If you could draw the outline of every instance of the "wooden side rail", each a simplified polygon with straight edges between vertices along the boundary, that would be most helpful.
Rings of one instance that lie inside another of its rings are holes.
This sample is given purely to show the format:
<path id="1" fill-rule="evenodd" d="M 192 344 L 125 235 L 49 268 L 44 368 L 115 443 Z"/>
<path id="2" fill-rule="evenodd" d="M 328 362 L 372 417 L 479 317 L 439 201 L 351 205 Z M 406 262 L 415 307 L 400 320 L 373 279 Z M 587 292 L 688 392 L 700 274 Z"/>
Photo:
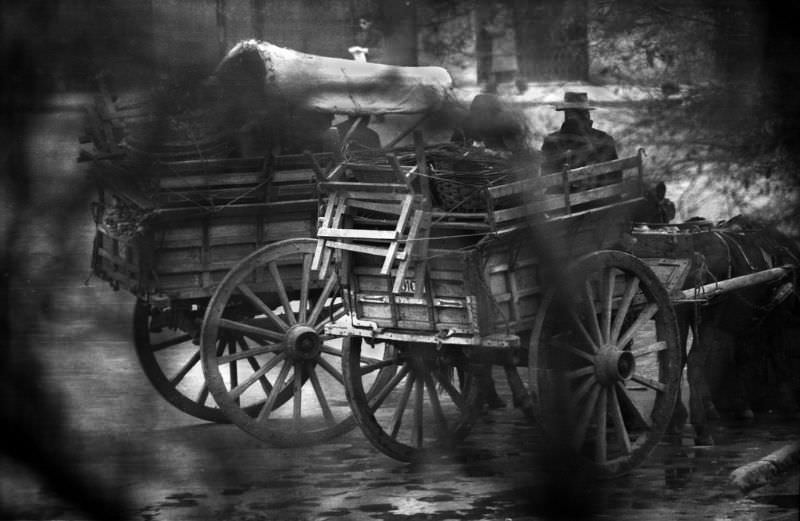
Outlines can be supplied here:
<path id="1" fill-rule="evenodd" d="M 565 174 L 569 184 L 614 172 L 637 168 L 637 175 L 641 177 L 642 157 L 642 152 L 636 155 L 607 162 L 594 164 L 564 171 L 487 188 L 491 198 L 496 200 L 514 195 L 527 194 L 541 190 L 563 185 Z"/>

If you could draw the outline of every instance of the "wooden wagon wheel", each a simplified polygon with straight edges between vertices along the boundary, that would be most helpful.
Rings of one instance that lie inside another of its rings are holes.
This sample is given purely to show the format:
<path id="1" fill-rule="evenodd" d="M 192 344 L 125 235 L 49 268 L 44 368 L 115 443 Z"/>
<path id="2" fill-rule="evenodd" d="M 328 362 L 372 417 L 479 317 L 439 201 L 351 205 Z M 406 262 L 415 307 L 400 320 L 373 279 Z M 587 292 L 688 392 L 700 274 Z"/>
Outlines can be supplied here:
<path id="1" fill-rule="evenodd" d="M 228 418 L 245 431 L 263 441 L 282 446 L 300 446 L 320 442 L 343 433 L 355 426 L 346 398 L 341 367 L 342 353 L 340 339 L 324 334 L 324 326 L 345 314 L 336 273 L 332 270 L 322 282 L 310 268 L 316 241 L 312 239 L 298 239 L 273 243 L 242 259 L 221 281 L 206 310 L 201 333 L 202 364 L 210 392 Z M 220 352 L 217 339 L 227 334 L 239 335 L 239 353 L 232 354 Z M 223 369 L 233 362 L 238 367 L 233 377 Z M 283 403 L 287 391 L 291 397 Z"/>
<path id="2" fill-rule="evenodd" d="M 678 332 L 675 315 L 666 290 L 650 268 L 634 256 L 619 251 L 599 251 L 579 259 L 568 273 L 566 288 L 549 293 L 543 302 L 532 332 L 529 354 L 529 383 L 536 413 L 547 436 L 562 444 L 561 449 L 577 456 L 576 460 L 593 468 L 602 477 L 612 477 L 628 472 L 643 461 L 662 437 L 671 417 L 678 391 L 681 371 Z"/>
<path id="3" fill-rule="evenodd" d="M 150 306 L 145 302 L 137 299 L 133 316 L 133 330 L 135 351 L 145 374 L 159 394 L 178 409 L 195 417 L 209 421 L 226 422 L 225 415 L 219 410 L 209 393 L 199 363 L 200 359 L 199 346 L 195 345 L 190 334 L 170 324 L 159 324 L 159 317 L 151 312 Z"/>
<path id="4" fill-rule="evenodd" d="M 364 365 L 362 341 L 360 337 L 350 337 L 344 341 L 344 374 L 347 393 L 354 416 L 366 437 L 380 451 L 393 458 L 403 461 L 420 461 L 449 448 L 467 435 L 479 411 L 478 386 L 473 384 L 474 373 L 460 347 L 446 346 L 440 349 L 430 344 L 397 343 L 390 354 L 383 361 Z M 382 378 L 376 385 L 374 371 L 379 368 L 391 368 L 391 378 Z"/>
<path id="5" fill-rule="evenodd" d="M 133 323 L 134 343 L 137 356 L 145 374 L 153 386 L 163 398 L 180 410 L 194 417 L 212 422 L 225 423 L 229 421 L 225 414 L 219 409 L 207 387 L 200 362 L 200 347 L 190 334 L 175 320 L 170 320 L 165 317 L 167 312 L 154 313 L 148 304 L 138 299 L 134 310 Z M 185 310 L 180 312 L 180 319 L 190 324 L 202 317 L 202 311 Z M 235 352 L 238 344 L 227 339 L 219 339 L 219 348 Z M 227 369 L 234 372 L 236 368 L 231 364 Z"/>

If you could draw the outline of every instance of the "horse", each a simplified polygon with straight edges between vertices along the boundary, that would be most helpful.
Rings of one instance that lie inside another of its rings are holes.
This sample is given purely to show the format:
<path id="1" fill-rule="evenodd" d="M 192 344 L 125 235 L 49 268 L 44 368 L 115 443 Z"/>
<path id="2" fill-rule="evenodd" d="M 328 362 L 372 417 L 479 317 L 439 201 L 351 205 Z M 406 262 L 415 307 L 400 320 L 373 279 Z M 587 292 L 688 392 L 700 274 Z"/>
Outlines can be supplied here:
<path id="1" fill-rule="evenodd" d="M 714 297 L 708 304 L 678 305 L 678 323 L 690 392 L 689 407 L 689 420 L 694 430 L 696 445 L 712 445 L 713 441 L 708 429 L 708 420 L 718 417 L 706 375 L 710 358 L 717 348 L 731 349 L 735 360 L 736 382 L 733 401 L 738 403 L 743 417 L 752 417 L 750 401 L 744 385 L 746 373 L 754 365 L 746 363 L 759 347 L 768 358 L 779 356 L 787 346 L 779 344 L 783 340 L 782 329 L 791 323 L 800 323 L 800 298 L 794 281 L 782 279 L 776 282 L 751 286 Z M 773 227 L 744 216 L 737 216 L 702 233 L 694 234 L 692 245 L 695 257 L 692 270 L 687 278 L 683 289 L 695 288 L 706 284 L 785 265 L 800 266 L 800 245 Z M 686 419 L 687 414 L 679 397 L 672 423 L 673 431 L 679 431 Z M 779 377 L 787 384 L 791 377 L 785 364 L 773 364 Z M 687 344 L 689 330 L 693 333 L 691 349 Z"/>

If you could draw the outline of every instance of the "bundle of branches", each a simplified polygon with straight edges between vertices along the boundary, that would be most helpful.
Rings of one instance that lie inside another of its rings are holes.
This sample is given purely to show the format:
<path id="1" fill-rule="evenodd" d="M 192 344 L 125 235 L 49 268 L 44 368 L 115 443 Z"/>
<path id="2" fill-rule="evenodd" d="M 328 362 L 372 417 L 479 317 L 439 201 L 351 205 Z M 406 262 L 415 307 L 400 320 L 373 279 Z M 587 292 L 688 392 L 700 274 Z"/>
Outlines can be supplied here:
<path id="1" fill-rule="evenodd" d="M 132 154 L 162 161 L 176 161 L 198 159 L 219 158 L 228 156 L 233 149 L 230 135 L 216 123 L 210 113 L 200 108 L 182 113 L 159 115 L 148 121 L 143 121 L 129 127 L 124 143 Z"/>
<path id="2" fill-rule="evenodd" d="M 96 218 L 108 234 L 115 237 L 125 239 L 130 239 L 144 231 L 144 222 L 149 216 L 150 212 L 145 209 L 137 207 L 118 198 L 114 197 L 112 203 L 103 207 L 98 208 L 98 214 Z"/>
<path id="3" fill-rule="evenodd" d="M 475 212 L 484 211 L 488 208 L 485 189 L 490 186 L 511 182 L 517 179 L 517 171 L 512 164 L 508 154 L 490 149 L 460 145 L 452 143 L 425 146 L 425 158 L 433 196 L 440 207 L 446 211 L 463 212 Z M 384 152 L 359 150 L 350 152 L 349 159 L 361 163 L 386 164 L 386 156 Z M 414 165 L 418 160 L 413 146 L 397 148 L 391 151 L 401 165 Z"/>

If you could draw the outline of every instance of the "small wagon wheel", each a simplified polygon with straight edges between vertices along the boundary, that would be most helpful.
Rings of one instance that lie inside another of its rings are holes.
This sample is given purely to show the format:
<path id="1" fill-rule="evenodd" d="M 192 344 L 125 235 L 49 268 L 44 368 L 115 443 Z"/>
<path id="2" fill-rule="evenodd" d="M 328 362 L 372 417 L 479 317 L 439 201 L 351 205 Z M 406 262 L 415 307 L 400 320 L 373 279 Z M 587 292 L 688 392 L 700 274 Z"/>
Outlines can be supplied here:
<path id="1" fill-rule="evenodd" d="M 310 268 L 316 242 L 313 238 L 274 242 L 242 259 L 221 281 L 206 310 L 201 333 L 202 364 L 210 392 L 228 418 L 239 427 L 260 440 L 281 446 L 301 446 L 323 441 L 348 431 L 355 426 L 346 398 L 341 367 L 342 352 L 340 339 L 323 333 L 325 325 L 339 319 L 345 313 L 336 273 L 332 270 L 322 281 Z M 220 351 L 217 339 L 232 334 L 237 336 L 238 352 L 232 354 Z M 238 370 L 231 374 L 226 369 L 233 362 Z"/>
<path id="2" fill-rule="evenodd" d="M 200 348 L 197 342 L 187 330 L 191 327 L 198 327 L 202 316 L 202 310 L 180 310 L 169 316 L 169 312 L 154 312 L 146 302 L 137 299 L 133 317 L 133 327 L 135 351 L 145 374 L 153 386 L 163 398 L 180 410 L 194 417 L 212 422 L 225 423 L 229 421 L 226 416 L 217 406 L 207 387 L 200 362 Z M 236 349 L 236 345 L 219 339 L 220 349 Z M 232 365 L 229 370 L 235 370 Z"/>
<path id="3" fill-rule="evenodd" d="M 378 450 L 400 461 L 418 461 L 451 448 L 453 444 L 466 436 L 475 420 L 479 409 L 478 385 L 474 385 L 475 375 L 461 348 L 452 346 L 437 347 L 429 344 L 397 343 L 390 354 L 380 363 L 363 364 L 361 337 L 351 337 L 344 340 L 344 371 L 345 383 L 353 414 L 366 437 Z M 390 367 L 391 378 L 383 378 L 376 384 L 372 371 L 379 367 Z"/>
<path id="4" fill-rule="evenodd" d="M 579 259 L 568 273 L 566 288 L 550 292 L 543 302 L 532 332 L 529 354 L 529 384 L 533 395 L 535 411 L 547 436 L 563 444 L 560 448 L 577 456 L 576 461 L 590 466 L 599 476 L 612 477 L 630 471 L 644 460 L 662 437 L 671 417 L 677 394 L 681 372 L 678 333 L 675 315 L 666 290 L 650 268 L 634 256 L 619 251 L 599 251 Z"/>

